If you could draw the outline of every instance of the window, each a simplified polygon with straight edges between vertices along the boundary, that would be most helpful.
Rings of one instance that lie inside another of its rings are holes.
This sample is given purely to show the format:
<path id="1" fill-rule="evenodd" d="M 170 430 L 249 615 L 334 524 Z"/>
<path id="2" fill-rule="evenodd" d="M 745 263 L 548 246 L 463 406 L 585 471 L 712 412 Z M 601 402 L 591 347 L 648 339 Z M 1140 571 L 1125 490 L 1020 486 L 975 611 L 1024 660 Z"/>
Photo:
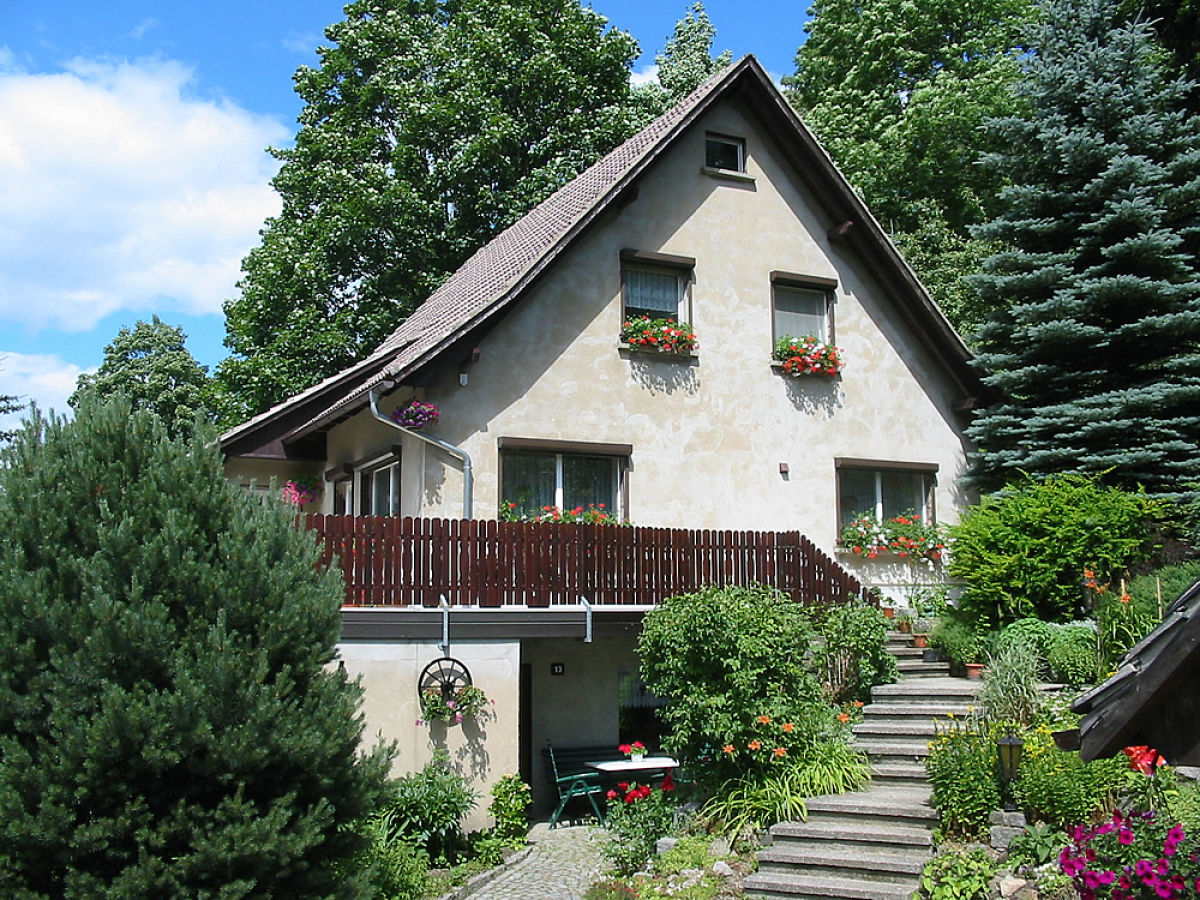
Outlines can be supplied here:
<path id="1" fill-rule="evenodd" d="M 357 472 L 358 500 L 358 515 L 381 516 L 398 516 L 400 512 L 400 464 L 397 458 L 389 456 L 388 460 L 364 467 Z"/>
<path id="2" fill-rule="evenodd" d="M 628 453 L 628 447 L 599 446 L 599 452 L 575 452 L 551 449 L 527 449 L 521 445 L 540 444 L 545 442 L 503 438 L 500 454 L 501 480 L 501 501 L 515 503 L 519 513 L 536 513 L 548 506 L 569 510 L 577 507 L 600 506 L 614 515 L 621 516 L 621 482 Z"/>
<path id="3" fill-rule="evenodd" d="M 744 139 L 711 133 L 706 135 L 705 150 L 705 167 L 737 172 L 745 172 L 745 144 Z"/>
<path id="4" fill-rule="evenodd" d="M 681 322 L 690 320 L 688 289 L 695 260 L 687 257 L 641 251 L 623 250 L 621 254 L 624 318 L 646 316 L 652 319 L 671 318 Z"/>
<path id="5" fill-rule="evenodd" d="M 912 512 L 919 514 L 925 522 L 934 522 L 933 491 L 936 480 L 936 466 L 915 464 L 844 464 L 838 463 L 839 526 L 844 526 L 863 513 L 871 514 L 880 520 Z"/>
<path id="6" fill-rule="evenodd" d="M 826 343 L 833 343 L 831 292 L 836 288 L 836 280 L 792 275 L 777 272 L 772 274 L 774 340 L 787 336 L 798 338 L 811 335 Z"/>

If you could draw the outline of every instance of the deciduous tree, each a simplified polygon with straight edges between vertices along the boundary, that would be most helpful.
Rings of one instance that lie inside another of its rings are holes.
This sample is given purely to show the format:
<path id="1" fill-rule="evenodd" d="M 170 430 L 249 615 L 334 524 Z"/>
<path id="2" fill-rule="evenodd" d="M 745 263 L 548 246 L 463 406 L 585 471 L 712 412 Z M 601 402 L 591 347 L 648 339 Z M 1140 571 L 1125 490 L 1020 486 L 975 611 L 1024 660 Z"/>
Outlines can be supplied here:
<path id="1" fill-rule="evenodd" d="M 208 417 L 206 395 L 208 390 L 206 368 L 198 364 L 186 347 L 186 336 L 180 328 L 169 326 L 154 315 L 151 322 L 138 321 L 133 329 L 122 327 L 113 341 L 106 346 L 103 363 L 95 373 L 80 376 L 76 390 L 69 400 L 71 407 L 78 407 L 86 393 L 96 392 L 102 396 L 124 393 L 131 401 L 134 408 L 150 410 L 161 416 L 172 434 L 184 434 L 194 426 L 197 416 Z"/>
<path id="2" fill-rule="evenodd" d="M 963 332 L 971 331 L 980 318 L 977 299 L 970 296 L 959 279 L 975 268 L 991 246 L 969 234 L 968 225 L 987 220 L 998 185 L 975 164 L 988 145 L 981 125 L 988 118 L 1013 111 L 1014 100 L 1007 87 L 1019 76 L 1020 26 L 1032 18 L 1031 0 L 943 0 L 917 4 L 888 0 L 817 0 L 805 29 L 810 35 L 797 53 L 795 74 L 785 80 L 788 96 L 852 184 L 896 240 L 945 311 Z"/>
<path id="3" fill-rule="evenodd" d="M 303 67 L 296 73 L 296 89 L 305 102 L 294 147 L 271 151 L 284 165 L 273 183 L 284 201 L 281 214 L 267 221 L 260 245 L 245 258 L 239 297 L 226 303 L 227 345 L 234 355 L 217 368 L 224 415 L 233 421 L 257 412 L 363 357 L 474 250 L 634 131 L 642 113 L 630 98 L 629 72 L 638 48 L 630 34 L 607 27 L 604 18 L 573 0 L 358 0 L 345 7 L 346 19 L 329 27 L 319 69 Z"/>

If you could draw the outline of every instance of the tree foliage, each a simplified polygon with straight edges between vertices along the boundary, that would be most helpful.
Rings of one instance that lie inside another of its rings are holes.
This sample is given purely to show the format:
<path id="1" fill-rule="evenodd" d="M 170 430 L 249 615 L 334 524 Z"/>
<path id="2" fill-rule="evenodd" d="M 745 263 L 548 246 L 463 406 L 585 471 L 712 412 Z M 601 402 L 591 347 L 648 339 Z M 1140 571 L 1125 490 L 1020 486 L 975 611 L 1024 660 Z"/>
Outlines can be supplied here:
<path id="1" fill-rule="evenodd" d="M 93 393 L 82 399 L 73 422 L 33 415 L 0 458 L 0 869 L 0 894 L 9 897 L 360 897 L 355 877 L 335 878 L 330 865 L 355 853 L 359 839 L 346 826 L 366 813 L 382 791 L 389 754 L 382 749 L 360 757 L 360 690 L 331 664 L 339 631 L 340 578 L 316 569 L 317 547 L 279 509 L 256 501 L 225 481 L 218 452 L 201 440 L 170 439 L 161 418 L 132 408 L 124 397 L 105 403 Z"/>
<path id="2" fill-rule="evenodd" d="M 728 49 L 714 58 L 712 52 L 716 31 L 700 1 L 690 6 L 683 19 L 679 20 L 663 51 L 655 56 L 658 82 L 666 92 L 671 103 L 683 99 L 712 75 L 730 65 L 733 57 Z"/>
<path id="3" fill-rule="evenodd" d="M 122 327 L 113 341 L 106 346 L 102 364 L 95 373 L 80 376 L 76 391 L 68 401 L 73 408 L 78 408 L 86 394 L 93 391 L 103 397 L 123 392 L 131 401 L 134 409 L 147 409 L 159 415 L 173 434 L 184 434 L 194 426 L 197 416 L 207 417 L 207 369 L 197 363 L 185 346 L 186 336 L 182 330 L 163 323 L 156 314 L 150 323 L 139 320 L 133 329 Z"/>
<path id="4" fill-rule="evenodd" d="M 966 583 L 959 608 L 977 623 L 998 626 L 1031 616 L 1050 622 L 1068 621 L 1085 613 L 1085 572 L 1100 581 L 1116 581 L 1129 566 L 1147 557 L 1153 548 L 1154 536 L 1152 525 L 1162 508 L 1143 494 L 1103 486 L 1093 478 L 1080 475 L 1063 475 L 1040 480 L 1026 478 L 970 508 L 951 532 L 950 575 Z"/>
<path id="5" fill-rule="evenodd" d="M 997 187 L 993 176 L 981 172 L 975 162 L 988 145 L 981 124 L 988 118 L 1013 111 L 1014 100 L 1008 88 L 1018 75 L 1019 27 L 1032 17 L 1031 0 L 944 0 L 917 4 L 888 0 L 817 0 L 806 28 L 809 36 L 796 55 L 796 73 L 785 80 L 788 96 L 841 169 L 886 228 L 894 234 L 934 296 L 959 328 L 969 332 L 980 317 L 976 299 L 969 296 L 959 281 L 962 274 L 974 270 L 989 245 L 970 236 L 967 226 L 986 220 Z"/>
<path id="6" fill-rule="evenodd" d="M 226 303 L 227 345 L 234 354 L 217 369 L 224 413 L 233 420 L 258 412 L 363 357 L 477 248 L 634 131 L 642 113 L 631 101 L 629 71 L 638 49 L 630 34 L 606 27 L 603 17 L 571 0 L 360 0 L 345 7 L 346 19 L 328 27 L 319 69 L 303 67 L 295 75 L 296 89 L 305 102 L 294 147 L 270 151 L 284 164 L 273 183 L 284 201 L 281 214 L 267 221 L 260 244 L 244 259 L 240 296 Z"/>
<path id="7" fill-rule="evenodd" d="M 1179 497 L 1200 476 L 1200 271 L 1200 121 L 1180 112 L 1186 85 L 1163 74 L 1159 52 L 1145 23 L 1121 23 L 1110 0 L 1047 0 L 1029 42 L 1039 51 L 1028 59 L 1019 91 L 1027 112 L 994 121 L 990 130 L 1006 149 L 987 159 L 994 178 L 1011 183 L 1002 193 L 1003 212 L 976 233 L 1011 248 L 990 257 L 975 284 L 987 305 L 1000 310 L 979 334 L 985 381 L 1005 398 L 981 411 L 968 431 L 980 449 L 973 464 L 976 483 L 989 488 L 1019 473 L 1090 472 L 1127 487 L 1142 485 L 1152 494 Z"/>

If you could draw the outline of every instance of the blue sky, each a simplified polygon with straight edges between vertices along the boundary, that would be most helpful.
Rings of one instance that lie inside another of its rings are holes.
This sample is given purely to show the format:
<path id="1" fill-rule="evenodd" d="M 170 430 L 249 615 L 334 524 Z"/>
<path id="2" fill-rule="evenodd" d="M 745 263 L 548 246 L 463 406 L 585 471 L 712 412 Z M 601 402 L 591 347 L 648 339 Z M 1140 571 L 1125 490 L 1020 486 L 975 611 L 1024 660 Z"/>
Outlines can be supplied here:
<path id="1" fill-rule="evenodd" d="M 278 200 L 268 183 L 276 168 L 264 147 L 289 143 L 300 107 L 290 80 L 298 65 L 315 65 L 325 26 L 343 17 L 339 0 L 209 0 L 202 2 L 47 0 L 39 3 L 0 0 L 0 391 L 62 411 L 80 373 L 96 368 L 117 330 L 154 315 L 187 331 L 189 350 L 211 369 L 226 355 L 221 301 L 234 295 L 241 258 L 254 246 L 264 218 L 278 211 Z M 755 54 L 776 78 L 792 71 L 794 52 L 801 42 L 808 0 L 712 0 L 705 6 L 717 29 L 716 49 Z M 593 0 L 591 6 L 637 38 L 644 54 L 635 66 L 635 78 L 652 77 L 652 62 L 691 0 Z"/>

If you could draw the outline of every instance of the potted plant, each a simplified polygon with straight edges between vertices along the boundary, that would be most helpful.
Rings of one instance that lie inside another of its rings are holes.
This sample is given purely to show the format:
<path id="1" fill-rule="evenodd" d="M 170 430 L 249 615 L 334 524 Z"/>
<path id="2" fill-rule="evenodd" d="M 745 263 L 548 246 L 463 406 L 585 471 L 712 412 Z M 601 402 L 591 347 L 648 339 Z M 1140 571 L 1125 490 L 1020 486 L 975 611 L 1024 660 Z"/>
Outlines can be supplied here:
<path id="1" fill-rule="evenodd" d="M 907 613 L 899 616 L 896 620 L 896 626 L 898 631 L 903 634 L 911 634 L 912 632 L 913 618 Z"/>
<path id="2" fill-rule="evenodd" d="M 919 617 L 914 620 L 912 627 L 912 633 L 914 646 L 918 648 L 925 648 L 930 634 L 935 623 L 929 618 Z"/>
<path id="3" fill-rule="evenodd" d="M 983 662 L 969 662 L 965 664 L 966 674 L 969 679 L 981 679 L 985 666 Z"/>
<path id="4" fill-rule="evenodd" d="M 646 749 L 643 743 L 639 741 L 635 741 L 630 744 L 623 744 L 619 745 L 618 750 L 628 758 L 634 761 L 641 760 L 646 754 Z"/>

